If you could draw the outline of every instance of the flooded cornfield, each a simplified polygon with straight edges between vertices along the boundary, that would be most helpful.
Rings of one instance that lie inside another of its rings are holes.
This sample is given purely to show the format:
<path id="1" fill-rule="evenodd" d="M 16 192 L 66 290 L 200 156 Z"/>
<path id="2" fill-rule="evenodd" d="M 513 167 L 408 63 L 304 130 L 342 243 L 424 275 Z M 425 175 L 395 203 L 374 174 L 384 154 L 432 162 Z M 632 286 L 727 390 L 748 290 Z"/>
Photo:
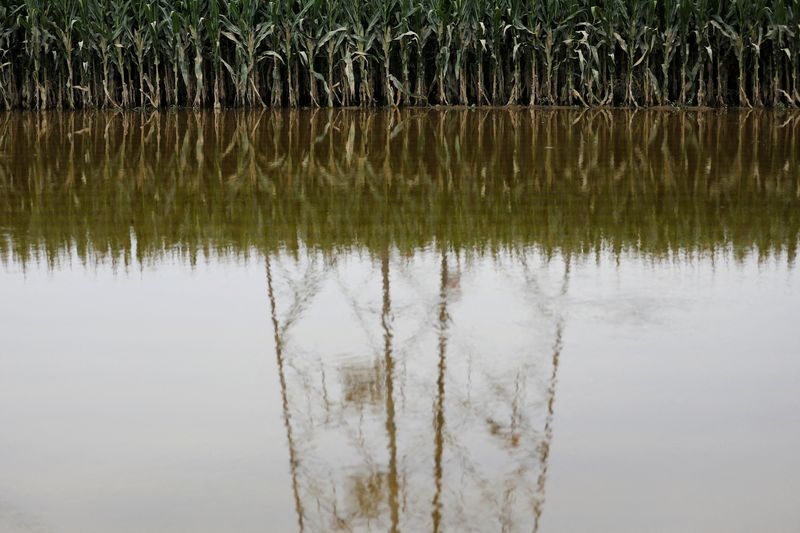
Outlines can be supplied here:
<path id="1" fill-rule="evenodd" d="M 395 110 L 87 112 L 0 113 L 0 525 L 2 533 L 439 531 L 444 532 L 796 532 L 800 521 L 800 285 L 796 262 L 800 228 L 800 114 L 780 111 L 413 109 Z"/>

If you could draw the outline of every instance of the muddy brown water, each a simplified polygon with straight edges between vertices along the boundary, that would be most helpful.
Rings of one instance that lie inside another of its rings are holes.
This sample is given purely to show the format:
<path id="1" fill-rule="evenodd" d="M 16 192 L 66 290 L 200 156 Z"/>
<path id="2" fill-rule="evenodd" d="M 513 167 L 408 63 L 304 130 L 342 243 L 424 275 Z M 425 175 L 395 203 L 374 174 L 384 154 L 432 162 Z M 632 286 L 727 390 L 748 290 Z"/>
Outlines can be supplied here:
<path id="1" fill-rule="evenodd" d="M 0 525 L 0 531 L 64 533 L 273 531 L 795 532 L 800 521 L 800 279 L 795 262 L 800 231 L 800 115 L 778 112 L 713 112 L 530 110 L 412 110 L 395 111 L 88 113 L 0 113 Z"/>

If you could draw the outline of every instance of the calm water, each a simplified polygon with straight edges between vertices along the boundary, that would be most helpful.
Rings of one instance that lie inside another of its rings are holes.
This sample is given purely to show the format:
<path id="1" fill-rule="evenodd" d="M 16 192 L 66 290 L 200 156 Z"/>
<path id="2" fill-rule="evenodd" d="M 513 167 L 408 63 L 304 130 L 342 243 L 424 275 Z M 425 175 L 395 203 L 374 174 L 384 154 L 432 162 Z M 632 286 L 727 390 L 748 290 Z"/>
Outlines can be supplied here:
<path id="1" fill-rule="evenodd" d="M 405 531 L 678 532 L 798 532 L 800 511 L 800 279 L 795 262 L 800 231 L 800 116 L 776 113 L 703 113 L 572 111 L 408 111 L 396 112 L 85 114 L 0 114 L 0 531 L 81 533 Z"/>

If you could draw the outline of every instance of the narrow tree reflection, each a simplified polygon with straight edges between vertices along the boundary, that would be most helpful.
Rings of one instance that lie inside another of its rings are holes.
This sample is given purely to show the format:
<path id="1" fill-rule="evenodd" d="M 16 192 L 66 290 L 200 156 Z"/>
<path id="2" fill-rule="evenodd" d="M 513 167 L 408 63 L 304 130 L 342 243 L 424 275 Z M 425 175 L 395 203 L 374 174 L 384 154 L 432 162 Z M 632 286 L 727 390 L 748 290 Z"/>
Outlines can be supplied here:
<path id="1" fill-rule="evenodd" d="M 284 425 L 287 434 L 293 495 L 296 509 L 299 531 L 304 532 L 304 524 L 303 509 L 298 488 L 298 460 L 290 419 L 286 380 L 284 366 L 282 337 L 277 317 L 275 297 L 273 287 L 270 256 L 266 254 L 266 268 L 268 295 L 270 304 L 271 320 L 273 325 L 275 350 L 281 393 L 281 399 Z"/>
<path id="2" fill-rule="evenodd" d="M 398 495 L 399 491 L 397 465 L 397 429 L 395 419 L 394 388 L 394 363 L 392 351 L 391 306 L 389 272 L 389 253 L 388 246 L 381 257 L 381 266 L 383 297 L 382 315 L 381 320 L 384 336 L 384 354 L 386 421 L 386 428 L 388 437 L 389 459 L 389 505 L 391 516 L 391 526 L 390 531 L 394 533 L 398 531 L 399 513 Z"/>
<path id="3" fill-rule="evenodd" d="M 549 464 L 550 450 L 553 434 L 554 406 L 558 371 L 563 343 L 564 315 L 559 313 L 556 323 L 556 330 L 552 356 L 552 369 L 547 394 L 547 412 L 544 430 L 544 437 L 539 447 L 540 470 L 536 485 L 536 491 L 537 497 L 534 501 L 534 533 L 539 531 L 545 500 L 545 491 Z M 571 262 L 571 258 L 568 253 L 564 258 L 565 264 L 561 293 L 561 297 L 565 297 L 568 291 Z"/>
<path id="4" fill-rule="evenodd" d="M 445 389 L 446 352 L 447 346 L 447 324 L 448 320 L 447 303 L 448 279 L 447 256 L 446 250 L 443 250 L 441 260 L 439 317 L 438 318 L 438 362 L 437 395 L 434 418 L 435 443 L 434 450 L 434 469 L 435 491 L 433 502 L 432 522 L 434 532 L 440 531 L 442 515 L 442 504 L 441 500 L 442 490 L 445 417 L 444 407 Z"/>

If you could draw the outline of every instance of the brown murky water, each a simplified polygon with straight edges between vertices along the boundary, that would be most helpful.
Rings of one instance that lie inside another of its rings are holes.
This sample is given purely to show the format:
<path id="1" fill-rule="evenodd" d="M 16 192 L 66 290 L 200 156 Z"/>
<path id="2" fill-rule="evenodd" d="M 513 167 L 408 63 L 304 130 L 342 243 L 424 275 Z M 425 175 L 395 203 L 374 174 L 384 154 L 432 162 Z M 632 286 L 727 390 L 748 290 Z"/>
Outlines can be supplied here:
<path id="1" fill-rule="evenodd" d="M 800 116 L 780 113 L 405 110 L 260 113 L 1 114 L 0 119 L 0 506 L 0 532 L 65 532 L 286 531 L 796 532 L 800 519 L 800 279 L 795 265 L 800 229 Z"/>

